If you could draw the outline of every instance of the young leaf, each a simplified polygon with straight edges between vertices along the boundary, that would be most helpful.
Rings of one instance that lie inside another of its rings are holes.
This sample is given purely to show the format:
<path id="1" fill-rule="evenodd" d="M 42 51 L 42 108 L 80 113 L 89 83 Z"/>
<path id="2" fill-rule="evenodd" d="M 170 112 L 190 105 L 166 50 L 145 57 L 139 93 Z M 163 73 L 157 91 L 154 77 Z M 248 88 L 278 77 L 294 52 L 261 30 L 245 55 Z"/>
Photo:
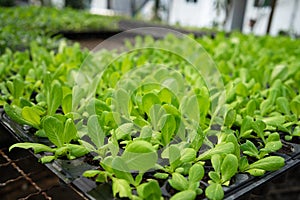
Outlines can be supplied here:
<path id="1" fill-rule="evenodd" d="M 189 178 L 189 183 L 194 183 L 198 182 L 203 178 L 204 174 L 204 169 L 202 165 L 200 164 L 196 163 L 190 168 L 189 173 L 188 180 Z"/>
<path id="2" fill-rule="evenodd" d="M 16 122 L 20 124 L 28 124 L 28 122 L 23 118 L 21 112 L 22 114 L 22 109 L 14 105 L 5 104 L 4 107 L 5 112 L 10 118 L 11 119 Z"/>
<path id="3" fill-rule="evenodd" d="M 78 157 L 80 157 L 88 153 L 89 152 L 84 146 L 75 144 L 69 144 L 67 145 L 69 152 L 69 159 L 74 159 Z"/>
<path id="4" fill-rule="evenodd" d="M 62 106 L 61 104 L 63 112 L 65 114 L 66 114 L 72 111 L 72 94 L 69 94 L 65 96 L 62 101 Z"/>
<path id="5" fill-rule="evenodd" d="M 216 155 L 212 155 L 211 160 L 212 165 L 216 173 L 217 171 L 218 175 L 221 171 L 221 167 L 222 159 L 220 154 L 214 154 Z"/>
<path id="6" fill-rule="evenodd" d="M 214 171 L 210 171 L 208 174 L 208 175 L 213 182 L 216 183 L 221 183 L 221 179 L 220 174 Z"/>
<path id="7" fill-rule="evenodd" d="M 186 191 L 182 191 L 177 193 L 169 199 L 172 200 L 193 200 L 195 199 L 197 194 L 196 193 L 195 191 L 191 190 L 184 190 Z"/>
<path id="8" fill-rule="evenodd" d="M 63 96 L 62 88 L 60 83 L 56 80 L 52 82 L 51 86 L 50 93 L 47 100 L 48 110 L 48 115 L 53 115 L 61 104 Z"/>
<path id="9" fill-rule="evenodd" d="M 235 121 L 236 119 L 236 110 L 232 109 L 230 109 L 226 114 L 225 118 L 225 122 L 224 123 L 227 127 L 231 128 L 231 127 Z"/>
<path id="10" fill-rule="evenodd" d="M 181 156 L 180 161 L 183 163 L 194 161 L 196 158 L 196 151 L 192 148 L 186 148 L 181 151 Z"/>
<path id="11" fill-rule="evenodd" d="M 187 190 L 188 188 L 188 182 L 186 178 L 182 175 L 176 172 L 175 171 L 172 175 L 172 179 L 169 179 L 168 181 L 171 186 L 175 189 L 179 191 Z"/>
<path id="12" fill-rule="evenodd" d="M 235 155 L 231 154 L 227 154 L 223 160 L 221 167 L 221 171 L 222 181 L 223 183 L 230 180 L 237 172 L 238 166 L 238 160 Z"/>
<path id="13" fill-rule="evenodd" d="M 149 182 L 145 183 L 142 184 L 137 187 L 137 192 L 139 196 L 143 199 L 148 200 L 160 199 L 162 194 L 160 187 L 157 181 L 155 180 L 150 180 Z"/>
<path id="14" fill-rule="evenodd" d="M 137 170 L 141 172 L 144 172 L 154 167 L 157 161 L 158 157 L 157 153 L 155 149 L 151 144 L 151 143 L 141 140 L 135 140 L 127 146 L 123 154 L 122 153 L 122 158 L 127 165 L 130 170 Z"/>
<path id="15" fill-rule="evenodd" d="M 66 120 L 63 134 L 64 139 L 63 139 L 66 144 L 70 143 L 71 141 L 72 140 L 77 138 L 77 130 L 73 121 L 70 117 L 69 119 Z"/>
<path id="16" fill-rule="evenodd" d="M 252 129 L 252 123 L 253 121 L 251 117 L 247 116 L 243 119 L 241 126 L 240 133 L 240 135 L 244 135 L 247 131 L 251 131 Z"/>
<path id="17" fill-rule="evenodd" d="M 265 174 L 266 170 L 260 169 L 255 169 L 257 168 L 253 169 L 250 169 L 246 171 L 248 173 L 252 175 L 253 176 L 261 176 Z"/>
<path id="18" fill-rule="evenodd" d="M 243 151 L 244 154 L 254 157 L 259 158 L 258 152 L 259 154 L 259 152 L 255 145 L 250 141 L 248 140 L 246 140 L 246 143 L 245 143 L 240 146 Z"/>
<path id="19" fill-rule="evenodd" d="M 165 110 L 163 109 L 161 105 L 156 105 L 158 104 L 154 105 L 153 105 L 150 110 L 149 116 L 150 116 L 152 127 L 153 125 L 154 130 L 158 131 L 159 129 L 158 124 L 159 126 L 159 121 L 164 114 L 166 114 Z"/>
<path id="20" fill-rule="evenodd" d="M 40 158 L 41 163 L 44 163 L 42 164 L 52 162 L 55 158 L 56 160 L 56 156 L 44 156 Z"/>
<path id="21" fill-rule="evenodd" d="M 297 100 L 296 98 L 294 99 L 290 102 L 290 107 L 292 112 L 298 117 L 300 117 L 300 102 L 299 97 Z"/>
<path id="22" fill-rule="evenodd" d="M 135 183 L 135 182 L 131 174 L 130 175 L 130 170 L 122 158 L 118 157 L 116 157 L 111 160 L 111 163 L 108 162 L 110 161 L 106 159 L 106 162 L 103 163 L 105 168 L 105 170 L 109 171 L 108 168 L 111 168 L 116 177 L 120 179 L 124 179 L 130 183 L 134 185 Z"/>
<path id="23" fill-rule="evenodd" d="M 100 173 L 102 171 L 98 170 L 88 170 L 84 172 L 83 175 L 84 177 L 88 177 L 89 178 L 94 177 Z"/>
<path id="24" fill-rule="evenodd" d="M 152 132 L 153 132 L 150 126 L 144 126 L 141 131 L 139 138 L 148 142 L 150 142 L 150 141 L 152 137 Z"/>
<path id="25" fill-rule="evenodd" d="M 97 115 L 93 115 L 90 117 L 89 118 L 87 123 L 88 131 L 87 135 L 89 136 L 91 140 L 96 146 L 98 148 L 102 147 L 104 144 L 105 133 L 103 131 L 100 124 L 100 120 L 98 116 Z"/>
<path id="26" fill-rule="evenodd" d="M 48 116 L 43 121 L 43 127 L 47 136 L 50 141 L 58 147 L 62 147 L 64 143 L 64 135 L 63 137 L 64 126 L 62 122 L 58 119 L 56 117 Z"/>
<path id="27" fill-rule="evenodd" d="M 224 192 L 222 188 L 221 184 L 216 183 L 212 183 L 206 188 L 205 193 L 205 194 L 208 199 L 215 200 L 222 200 L 224 196 Z"/>
<path id="28" fill-rule="evenodd" d="M 278 97 L 276 100 L 277 110 L 282 113 L 288 115 L 290 114 L 290 105 L 288 99 L 285 97 Z"/>
<path id="29" fill-rule="evenodd" d="M 170 115 L 171 114 L 167 114 L 163 116 L 164 120 L 164 124 L 161 130 L 162 136 L 162 141 L 161 141 L 164 147 L 165 146 L 169 144 L 173 136 L 176 129 L 176 122 L 174 116 Z"/>
<path id="30" fill-rule="evenodd" d="M 113 194 L 116 198 L 116 196 L 118 193 L 121 198 L 123 197 L 126 197 L 131 198 L 132 194 L 130 185 L 129 184 L 126 180 L 122 179 L 119 179 L 115 178 L 114 177 L 112 186 Z"/>
<path id="31" fill-rule="evenodd" d="M 28 123 L 29 121 L 29 125 L 31 125 L 36 128 L 40 128 L 39 127 L 41 120 L 41 116 L 39 115 L 44 114 L 36 108 L 32 107 L 25 106 L 22 110 L 22 116 Z"/>
<path id="32" fill-rule="evenodd" d="M 175 170 L 175 169 L 178 165 L 180 162 L 181 164 L 180 159 L 180 150 L 177 146 L 173 145 L 172 145 L 168 147 L 162 152 L 161 157 L 167 159 L 169 159 L 170 164 L 173 169 Z"/>
<path id="33" fill-rule="evenodd" d="M 152 93 L 148 93 L 146 94 L 142 97 L 142 101 L 143 111 L 147 113 L 148 117 L 150 112 L 151 107 L 157 104 L 160 105 L 161 103 L 159 98 L 156 94 Z"/>
<path id="34" fill-rule="evenodd" d="M 211 159 L 212 156 L 216 154 L 226 154 L 233 153 L 235 148 L 233 143 L 229 142 L 227 143 L 222 143 L 218 144 L 213 148 L 199 155 L 200 156 L 196 159 L 199 160 L 206 160 Z"/>
<path id="35" fill-rule="evenodd" d="M 257 161 L 253 163 L 248 166 L 248 169 L 260 169 L 268 171 L 274 171 L 279 169 L 284 166 L 285 161 L 283 160 L 285 159 L 279 156 L 270 156 L 265 158 L 264 158 Z"/>
<path id="36" fill-rule="evenodd" d="M 28 149 L 31 148 L 34 150 L 34 153 L 47 152 L 54 152 L 55 150 L 51 148 L 50 147 L 43 144 L 35 143 L 17 143 L 10 146 L 9 151 L 13 150 L 12 149 L 17 147 L 18 148 Z"/>

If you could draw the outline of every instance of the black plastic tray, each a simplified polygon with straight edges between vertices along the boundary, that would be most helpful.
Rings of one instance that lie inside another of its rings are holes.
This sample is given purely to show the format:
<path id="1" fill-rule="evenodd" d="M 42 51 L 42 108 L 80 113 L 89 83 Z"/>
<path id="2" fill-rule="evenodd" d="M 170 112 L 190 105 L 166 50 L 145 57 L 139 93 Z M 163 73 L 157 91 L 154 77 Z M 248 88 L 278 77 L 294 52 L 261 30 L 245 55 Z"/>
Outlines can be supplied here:
<path id="1" fill-rule="evenodd" d="M 85 162 L 84 157 L 73 160 L 68 160 L 58 159 L 45 165 L 63 181 L 68 184 L 72 184 L 80 192 L 89 199 L 113 199 L 111 187 L 110 183 L 102 184 L 98 184 L 93 181 L 82 176 L 83 172 L 89 169 L 94 169 L 98 168 Z M 253 191 L 266 186 L 268 184 L 273 180 L 283 176 L 293 169 L 300 165 L 300 145 L 291 143 L 285 142 L 286 145 L 292 146 L 293 152 L 288 154 L 284 154 L 276 153 L 285 158 L 286 165 L 278 171 L 265 173 L 267 174 L 262 177 L 254 177 L 247 174 L 239 174 L 234 177 L 234 183 L 228 187 L 224 187 L 225 195 L 224 199 L 246 199 Z M 49 141 L 37 137 L 28 131 L 28 127 L 19 125 L 11 120 L 6 115 L 2 109 L 0 109 L 0 122 L 19 142 L 37 142 L 49 144 Z M 163 196 L 167 199 L 171 196 L 168 194 L 164 184 L 162 188 Z M 40 158 L 43 154 L 35 154 L 36 158 Z"/>

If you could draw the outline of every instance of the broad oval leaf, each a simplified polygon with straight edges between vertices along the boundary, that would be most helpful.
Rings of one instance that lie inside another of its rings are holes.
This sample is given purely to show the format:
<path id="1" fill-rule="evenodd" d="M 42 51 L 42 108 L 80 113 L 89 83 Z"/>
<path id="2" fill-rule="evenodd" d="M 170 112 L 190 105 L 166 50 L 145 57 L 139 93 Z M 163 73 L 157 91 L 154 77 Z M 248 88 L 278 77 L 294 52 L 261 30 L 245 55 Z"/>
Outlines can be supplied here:
<path id="1" fill-rule="evenodd" d="M 154 147 L 149 142 L 141 140 L 135 140 L 127 146 L 123 154 L 122 153 L 122 158 L 127 165 L 130 170 L 137 170 L 143 172 L 144 172 L 154 167 L 157 161 L 158 157 L 157 153 Z"/>
<path id="2" fill-rule="evenodd" d="M 274 171 L 279 169 L 284 166 L 285 163 L 284 158 L 283 158 L 279 156 L 270 156 L 265 158 L 264 158 L 257 161 L 253 163 L 248 166 L 248 169 L 260 169 L 268 171 Z"/>
<path id="3" fill-rule="evenodd" d="M 191 167 L 189 171 L 189 175 L 188 178 L 190 183 L 192 183 L 199 182 L 203 177 L 205 172 L 204 171 L 204 167 L 200 164 L 197 163 L 195 164 Z"/>
<path id="4" fill-rule="evenodd" d="M 196 193 L 195 191 L 191 190 L 184 190 L 186 191 L 182 191 L 177 193 L 169 199 L 172 200 L 193 200 L 195 199 L 197 194 Z"/>
<path id="5" fill-rule="evenodd" d="M 208 199 L 215 200 L 222 200 L 224 196 L 224 192 L 222 188 L 221 184 L 216 183 L 212 183 L 206 188 L 205 193 L 205 194 Z"/>
<path id="6" fill-rule="evenodd" d="M 221 166 L 221 175 L 222 181 L 223 183 L 230 180 L 237 172 L 238 168 L 238 160 L 236 156 L 232 154 L 227 154 L 224 159 Z"/>
<path id="7" fill-rule="evenodd" d="M 175 189 L 179 191 L 182 191 L 188 189 L 188 182 L 186 178 L 182 175 L 176 172 L 175 171 L 172 175 L 172 178 L 168 180 L 169 184 Z"/>
<path id="8" fill-rule="evenodd" d="M 58 147 L 62 147 L 64 143 L 64 136 L 63 134 L 64 130 L 64 126 L 63 122 L 58 119 L 57 118 L 52 116 L 47 116 L 43 121 L 43 127 L 47 136 L 50 141 Z"/>

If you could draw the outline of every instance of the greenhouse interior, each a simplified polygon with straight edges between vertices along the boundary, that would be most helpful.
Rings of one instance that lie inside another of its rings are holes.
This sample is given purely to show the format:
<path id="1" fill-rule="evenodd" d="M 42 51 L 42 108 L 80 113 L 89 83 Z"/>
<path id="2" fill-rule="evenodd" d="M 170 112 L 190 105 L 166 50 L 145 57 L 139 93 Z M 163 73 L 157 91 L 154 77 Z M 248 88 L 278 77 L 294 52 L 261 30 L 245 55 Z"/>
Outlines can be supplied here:
<path id="1" fill-rule="evenodd" d="M 300 200 L 300 0 L 0 0 L 0 199 L 7 200 L 21 199 L 26 200 L 59 199 L 112 200 L 123 199 L 144 200 L 235 200 L 295 200 Z"/>

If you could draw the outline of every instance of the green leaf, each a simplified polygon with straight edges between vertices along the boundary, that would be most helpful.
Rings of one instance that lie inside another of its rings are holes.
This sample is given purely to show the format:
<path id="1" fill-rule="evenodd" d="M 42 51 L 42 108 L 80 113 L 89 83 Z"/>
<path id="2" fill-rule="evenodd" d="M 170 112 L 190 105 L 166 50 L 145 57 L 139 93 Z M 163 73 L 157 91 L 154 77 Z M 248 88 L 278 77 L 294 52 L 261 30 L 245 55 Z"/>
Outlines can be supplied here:
<path id="1" fill-rule="evenodd" d="M 224 197 L 224 192 L 222 188 L 221 184 L 216 183 L 212 183 L 206 188 L 205 193 L 205 194 L 208 199 L 215 200 L 222 200 Z"/>
<path id="2" fill-rule="evenodd" d="M 56 117 L 48 116 L 43 121 L 43 127 L 47 136 L 50 141 L 58 147 L 62 147 L 64 143 L 64 136 L 63 134 L 64 130 L 64 126 L 62 122 L 58 119 Z"/>
<path id="3" fill-rule="evenodd" d="M 208 175 L 214 183 L 221 183 L 221 179 L 220 174 L 214 171 L 210 171 L 208 174 Z"/>
<path id="4" fill-rule="evenodd" d="M 275 152 L 279 150 L 280 148 L 281 150 L 282 144 L 280 140 L 278 141 L 273 141 L 267 142 L 267 143 L 264 148 L 263 148 L 259 151 L 268 153 L 272 152 Z"/>
<path id="5" fill-rule="evenodd" d="M 88 153 L 89 152 L 84 146 L 75 144 L 69 144 L 67 145 L 69 152 L 70 155 L 69 159 L 74 159 L 82 156 Z"/>
<path id="6" fill-rule="evenodd" d="M 104 144 L 105 133 L 104 132 L 101 127 L 100 122 L 100 120 L 98 116 L 96 115 L 91 115 L 93 116 L 89 117 L 87 124 L 88 130 L 87 134 L 90 138 L 91 140 L 96 146 L 98 148 L 102 147 Z"/>
<path id="7" fill-rule="evenodd" d="M 250 169 L 246 171 L 248 173 L 252 175 L 253 176 L 261 176 L 265 174 L 266 170 L 260 169 Z"/>
<path id="8" fill-rule="evenodd" d="M 197 164 L 197 163 L 195 164 L 190 168 L 189 173 L 188 180 L 189 178 L 189 183 L 193 183 L 198 182 L 203 178 L 205 171 L 204 173 L 204 168 L 201 164 Z"/>
<path id="9" fill-rule="evenodd" d="M 213 148 L 199 155 L 198 159 L 196 160 L 206 160 L 211 159 L 212 156 L 216 154 L 226 154 L 233 153 L 235 148 L 233 143 L 229 142 L 227 143 L 222 143 L 218 144 Z"/>
<path id="10" fill-rule="evenodd" d="M 133 128 L 134 127 L 133 123 L 125 123 L 121 125 L 116 129 L 116 134 L 117 140 L 123 139 L 130 138 L 131 134 L 132 134 Z"/>
<path id="11" fill-rule="evenodd" d="M 77 130 L 74 123 L 72 119 L 71 120 L 70 118 L 66 120 L 63 134 L 64 139 L 63 139 L 65 144 L 66 142 L 67 144 L 71 142 L 71 140 L 76 139 L 77 137 Z"/>
<path id="12" fill-rule="evenodd" d="M 276 66 L 275 66 L 271 74 L 270 80 L 272 81 L 270 82 L 274 82 L 277 79 L 284 81 L 287 78 L 288 74 L 288 68 L 284 65 L 278 65 Z"/>
<path id="13" fill-rule="evenodd" d="M 144 126 L 141 131 L 139 138 L 148 142 L 150 142 L 151 138 L 152 138 L 152 134 L 153 132 L 150 126 Z"/>
<path id="14" fill-rule="evenodd" d="M 177 146 L 173 145 L 172 145 L 168 147 L 162 152 L 161 157 L 167 159 L 169 159 L 170 164 L 173 169 L 174 169 L 179 165 L 180 161 L 180 150 Z"/>
<path id="15" fill-rule="evenodd" d="M 4 107 L 5 112 L 10 118 L 11 119 L 16 122 L 20 124 L 27 124 L 29 123 L 25 120 L 23 118 L 21 112 L 22 114 L 22 109 L 14 105 L 5 104 Z"/>
<path id="16" fill-rule="evenodd" d="M 236 119 L 236 110 L 232 109 L 231 109 L 226 113 L 225 120 L 224 124 L 228 127 L 230 128 L 232 126 Z"/>
<path id="17" fill-rule="evenodd" d="M 42 164 L 51 162 L 55 159 L 57 158 L 54 156 L 44 156 L 40 158 L 41 163 L 44 163 Z"/>
<path id="18" fill-rule="evenodd" d="M 160 106 L 162 105 L 156 105 L 158 104 L 154 105 L 153 105 L 150 110 L 149 116 L 150 116 L 152 127 L 153 125 L 154 130 L 158 131 L 159 129 L 158 124 L 159 126 L 159 121 L 162 117 L 162 116 L 166 114 L 165 110 Z"/>
<path id="19" fill-rule="evenodd" d="M 184 190 L 186 191 L 182 191 L 177 193 L 169 199 L 172 200 L 193 200 L 195 199 L 197 194 L 196 193 L 195 191 L 191 190 Z"/>
<path id="20" fill-rule="evenodd" d="M 117 178 L 113 179 L 113 181 L 112 188 L 114 197 L 116 197 L 117 194 L 119 194 L 119 197 L 127 197 L 131 198 L 132 194 L 130 185 L 129 184 L 126 180 L 122 179 L 115 179 Z"/>
<path id="21" fill-rule="evenodd" d="M 48 107 L 48 115 L 53 115 L 61 104 L 62 102 L 63 94 L 61 84 L 57 81 L 56 80 L 52 82 L 51 87 L 50 94 L 49 94 L 47 103 Z"/>
<path id="22" fill-rule="evenodd" d="M 285 161 L 283 160 L 285 159 L 279 156 L 270 156 L 265 158 L 264 158 L 257 161 L 253 163 L 248 166 L 248 169 L 260 169 L 268 171 L 275 171 L 279 169 L 284 166 Z"/>
<path id="23" fill-rule="evenodd" d="M 242 135 L 247 131 L 252 130 L 252 123 L 253 121 L 251 117 L 247 116 L 243 119 L 241 126 L 240 133 Z"/>
<path id="24" fill-rule="evenodd" d="M 196 158 L 196 151 L 192 148 L 186 148 L 181 151 L 181 156 L 180 161 L 183 163 L 194 161 Z"/>
<path id="25" fill-rule="evenodd" d="M 129 168 L 131 170 L 137 170 L 141 172 L 145 172 L 150 169 L 154 167 L 156 163 L 158 158 L 156 150 L 152 145 L 151 143 L 141 140 L 134 140 L 133 142 L 128 145 L 125 149 L 124 153 L 122 154 L 122 158 Z"/>
<path id="26" fill-rule="evenodd" d="M 55 150 L 51 148 L 50 147 L 43 144 L 35 143 L 31 143 L 25 142 L 27 143 L 20 143 L 12 144 L 14 145 L 10 146 L 9 151 L 13 150 L 12 149 L 17 147 L 18 148 L 28 149 L 31 148 L 34 150 L 34 153 L 47 152 L 54 152 Z"/>
<path id="27" fill-rule="evenodd" d="M 176 172 L 175 171 L 172 175 L 172 179 L 169 179 L 168 181 L 171 186 L 175 189 L 179 191 L 187 190 L 188 188 L 188 182 L 186 178 L 182 175 Z"/>
<path id="28" fill-rule="evenodd" d="M 158 179 L 166 179 L 170 176 L 169 175 L 168 173 L 160 173 L 158 172 L 154 174 L 154 177 Z"/>
<path id="29" fill-rule="evenodd" d="M 246 156 L 244 156 L 240 158 L 239 164 L 239 168 L 241 172 L 243 172 L 248 168 L 249 164 L 247 159 Z"/>
<path id="30" fill-rule="evenodd" d="M 41 111 L 37 110 L 37 108 L 25 106 L 22 110 L 22 113 L 21 114 L 25 121 L 26 120 L 31 125 L 36 128 L 38 128 L 40 124 L 41 120 L 40 114 L 41 116 Z"/>
<path id="31" fill-rule="evenodd" d="M 221 171 L 222 158 L 220 154 L 214 154 L 216 155 L 212 155 L 211 160 L 212 165 L 216 173 L 217 171 L 218 175 Z"/>
<path id="32" fill-rule="evenodd" d="M 288 115 L 290 114 L 290 105 L 288 99 L 285 97 L 278 97 L 276 100 L 277 110 L 282 113 Z"/>
<path id="33" fill-rule="evenodd" d="M 64 114 L 70 113 L 72 110 L 72 94 L 69 94 L 65 96 L 62 101 L 62 109 Z"/>
<path id="34" fill-rule="evenodd" d="M 137 192 L 140 197 L 146 200 L 152 200 L 161 199 L 161 197 L 162 193 L 159 185 L 157 181 L 155 180 L 150 180 L 149 182 L 145 183 L 142 184 L 137 187 Z"/>
<path id="35" fill-rule="evenodd" d="M 246 140 L 246 143 L 245 143 L 240 146 L 243 151 L 244 154 L 254 157 L 258 158 L 259 157 L 258 154 L 259 152 L 255 145 L 250 141 L 248 140 Z"/>
<path id="36" fill-rule="evenodd" d="M 171 104 L 173 95 L 171 91 L 169 89 L 165 88 L 163 88 L 158 94 L 158 96 L 161 102 Z"/>
<path id="37" fill-rule="evenodd" d="M 161 141 L 163 145 L 164 146 L 168 145 L 170 142 L 172 138 L 175 133 L 174 133 L 176 129 L 176 122 L 174 116 L 170 115 L 171 114 L 167 114 L 163 116 L 163 118 L 164 124 L 161 130 L 162 135 L 162 139 Z"/>
<path id="38" fill-rule="evenodd" d="M 292 112 L 298 117 L 300 116 L 300 100 L 296 99 L 293 99 L 290 103 L 290 107 Z"/>
<path id="39" fill-rule="evenodd" d="M 221 171 L 222 181 L 223 183 L 230 180 L 237 172 L 238 166 L 238 160 L 235 155 L 231 154 L 227 154 L 223 160 L 221 167 Z"/>
<path id="40" fill-rule="evenodd" d="M 128 92 L 121 88 L 117 90 L 116 91 L 115 96 L 117 105 L 115 105 L 117 111 L 123 115 L 127 117 L 129 117 L 129 113 L 131 112 L 131 104 L 130 97 L 128 93 Z"/>
<path id="41" fill-rule="evenodd" d="M 188 96 L 184 97 L 181 101 L 182 102 L 180 106 L 181 111 L 182 113 L 189 121 L 199 123 L 200 117 L 200 113 L 199 109 L 198 100 L 196 95 L 192 95 L 194 96 Z"/>
<path id="42" fill-rule="evenodd" d="M 113 158 L 111 163 L 105 162 L 104 164 L 108 165 L 107 166 L 105 170 L 107 170 L 110 166 L 113 171 L 113 172 L 117 178 L 124 179 L 128 181 L 130 183 L 134 185 L 135 183 L 135 182 L 130 172 L 130 170 L 123 159 L 120 157 L 116 157 L 114 158 Z"/>
<path id="43" fill-rule="evenodd" d="M 152 93 L 148 93 L 146 94 L 142 97 L 142 101 L 143 111 L 147 113 L 148 117 L 150 112 L 151 107 L 157 104 L 160 105 L 161 103 L 159 98 L 156 94 Z"/>
<path id="44" fill-rule="evenodd" d="M 102 171 L 96 170 L 88 170 L 84 172 L 83 175 L 85 177 L 91 178 L 94 177 L 100 173 Z"/>
<path id="45" fill-rule="evenodd" d="M 236 94 L 242 96 L 243 97 L 247 97 L 248 95 L 248 90 L 246 86 L 241 82 L 237 84 L 236 87 Z"/>
<path id="46" fill-rule="evenodd" d="M 256 109 L 256 103 L 254 99 L 252 99 L 247 103 L 246 110 L 246 114 L 250 116 L 253 116 Z"/>
<path id="47" fill-rule="evenodd" d="M 264 131 L 265 127 L 266 129 L 266 124 L 261 120 L 257 120 L 253 122 L 252 125 L 253 130 L 254 130 L 261 139 L 265 142 Z"/>

